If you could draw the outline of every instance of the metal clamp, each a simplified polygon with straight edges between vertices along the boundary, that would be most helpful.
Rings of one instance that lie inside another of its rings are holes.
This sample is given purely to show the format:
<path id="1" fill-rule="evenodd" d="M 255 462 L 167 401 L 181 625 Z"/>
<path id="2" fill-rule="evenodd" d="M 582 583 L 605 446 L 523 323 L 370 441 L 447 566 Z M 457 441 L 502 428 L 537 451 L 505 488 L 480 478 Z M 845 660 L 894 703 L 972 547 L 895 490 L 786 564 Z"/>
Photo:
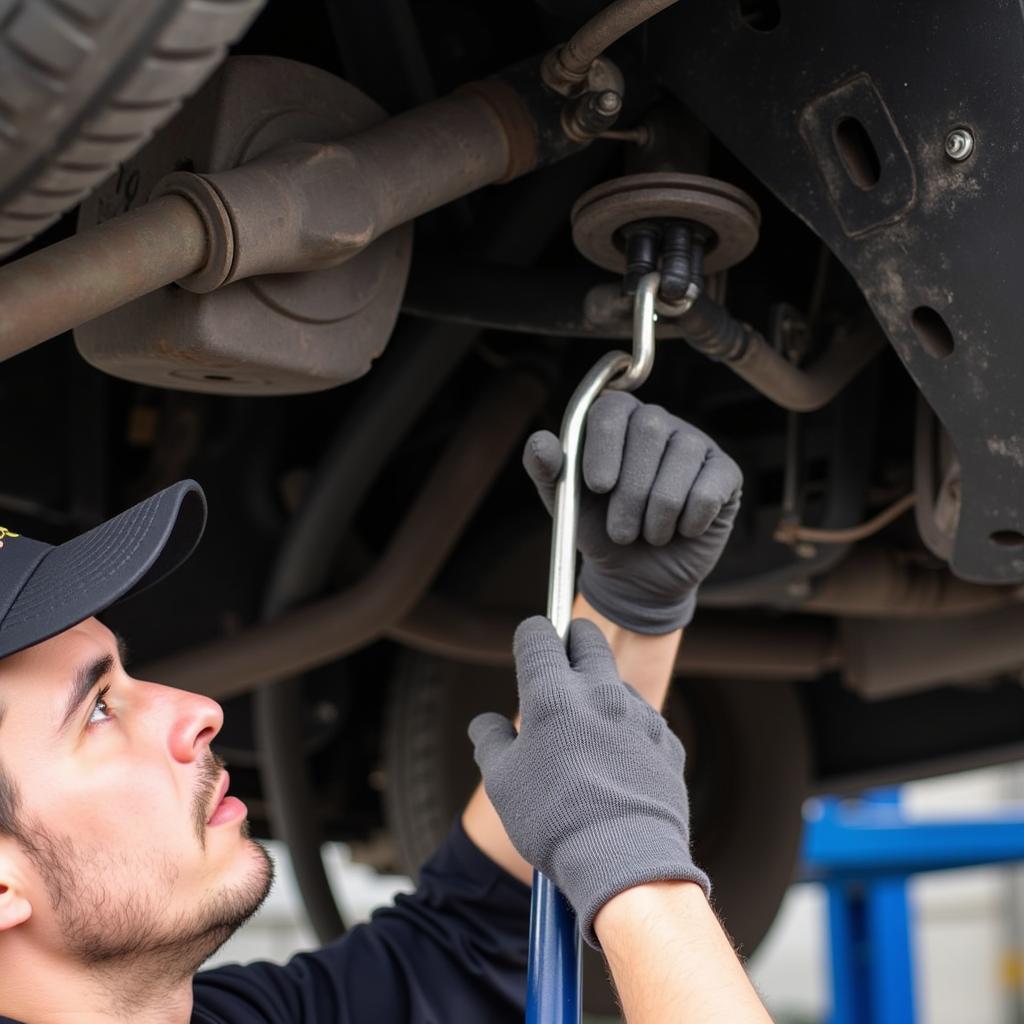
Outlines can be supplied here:
<path id="1" fill-rule="evenodd" d="M 569 402 L 562 421 L 561 442 L 564 460 L 555 493 L 547 613 L 563 643 L 567 638 L 575 589 L 576 543 L 580 494 L 580 449 L 586 417 L 593 402 L 604 389 L 635 390 L 647 379 L 653 366 L 656 318 L 655 303 L 661 275 L 653 271 L 640 279 L 634 302 L 633 352 L 611 351 L 600 359 L 582 380 Z M 533 876 L 527 992 L 527 1024 L 578 1024 L 581 1017 L 579 935 L 571 907 L 549 879 L 535 871 Z"/>

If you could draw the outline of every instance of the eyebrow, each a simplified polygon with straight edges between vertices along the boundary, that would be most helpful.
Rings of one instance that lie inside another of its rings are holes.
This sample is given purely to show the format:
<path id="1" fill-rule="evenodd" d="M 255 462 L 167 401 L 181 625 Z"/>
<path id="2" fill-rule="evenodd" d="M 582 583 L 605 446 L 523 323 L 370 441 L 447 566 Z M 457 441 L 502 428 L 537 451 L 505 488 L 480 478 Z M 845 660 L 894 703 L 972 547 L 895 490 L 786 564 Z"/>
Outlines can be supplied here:
<path id="1" fill-rule="evenodd" d="M 88 698 L 100 680 L 114 668 L 115 660 L 112 655 L 107 654 L 80 667 L 76 672 L 69 691 L 64 713 L 61 723 L 57 731 L 60 735 L 65 732 L 83 704 Z M 114 633 L 117 644 L 118 657 L 123 665 L 127 657 L 127 650 L 123 637 Z"/>

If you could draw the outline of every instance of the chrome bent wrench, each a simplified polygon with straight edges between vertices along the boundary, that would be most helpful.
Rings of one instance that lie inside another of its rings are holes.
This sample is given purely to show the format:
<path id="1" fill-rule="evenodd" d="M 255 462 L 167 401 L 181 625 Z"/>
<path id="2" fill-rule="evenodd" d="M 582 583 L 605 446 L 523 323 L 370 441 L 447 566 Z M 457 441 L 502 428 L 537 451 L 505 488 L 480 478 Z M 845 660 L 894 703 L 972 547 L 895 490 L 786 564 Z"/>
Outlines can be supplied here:
<path id="1" fill-rule="evenodd" d="M 632 355 L 615 350 L 602 357 L 582 380 L 571 397 L 563 418 L 560 437 L 564 463 L 555 489 L 547 614 L 564 643 L 567 639 L 575 590 L 576 544 L 581 484 L 580 451 L 586 417 L 593 402 L 604 389 L 634 390 L 647 379 L 653 365 L 656 321 L 655 302 L 661 275 L 654 271 L 640 278 L 634 303 Z M 535 870 L 532 889 L 527 984 L 526 1024 L 579 1024 L 581 1017 L 580 966 L 580 937 L 572 908 L 550 880 Z"/>

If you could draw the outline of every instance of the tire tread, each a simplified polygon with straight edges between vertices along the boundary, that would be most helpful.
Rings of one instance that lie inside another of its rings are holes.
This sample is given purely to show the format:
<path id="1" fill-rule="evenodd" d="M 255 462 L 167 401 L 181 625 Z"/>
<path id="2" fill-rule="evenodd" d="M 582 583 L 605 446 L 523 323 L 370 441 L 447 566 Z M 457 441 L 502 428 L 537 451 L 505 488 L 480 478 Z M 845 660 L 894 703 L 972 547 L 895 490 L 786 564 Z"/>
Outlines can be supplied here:
<path id="1" fill-rule="evenodd" d="M 74 103 L 77 76 L 111 46 L 104 33 L 116 22 L 116 8 L 137 4 L 139 0 L 14 0 L 0 31 L 0 147 L 7 153 L 30 152 L 32 169 L 14 194 L 5 194 L 12 184 L 0 177 L 0 258 L 25 244 L 109 176 L 178 110 L 183 100 L 200 86 L 262 7 L 264 0 L 163 0 L 160 9 L 171 13 L 144 53 L 123 42 L 106 69 L 104 82 L 124 81 L 99 108 L 86 113 Z M 63 127 L 81 118 L 75 133 L 61 139 Z M 138 18 L 137 35 L 142 36 L 144 19 Z"/>

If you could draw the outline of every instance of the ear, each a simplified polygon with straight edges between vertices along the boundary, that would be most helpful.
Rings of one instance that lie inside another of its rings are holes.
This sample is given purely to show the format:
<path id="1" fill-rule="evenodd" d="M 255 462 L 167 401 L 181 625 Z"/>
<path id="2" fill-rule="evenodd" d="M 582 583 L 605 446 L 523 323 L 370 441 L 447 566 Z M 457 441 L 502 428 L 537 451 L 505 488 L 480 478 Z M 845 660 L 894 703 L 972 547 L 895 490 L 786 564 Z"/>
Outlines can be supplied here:
<path id="1" fill-rule="evenodd" d="M 0 934 L 27 921 L 32 916 L 32 906 L 28 896 L 27 881 L 17 857 L 9 856 L 7 851 L 0 844 Z"/>

